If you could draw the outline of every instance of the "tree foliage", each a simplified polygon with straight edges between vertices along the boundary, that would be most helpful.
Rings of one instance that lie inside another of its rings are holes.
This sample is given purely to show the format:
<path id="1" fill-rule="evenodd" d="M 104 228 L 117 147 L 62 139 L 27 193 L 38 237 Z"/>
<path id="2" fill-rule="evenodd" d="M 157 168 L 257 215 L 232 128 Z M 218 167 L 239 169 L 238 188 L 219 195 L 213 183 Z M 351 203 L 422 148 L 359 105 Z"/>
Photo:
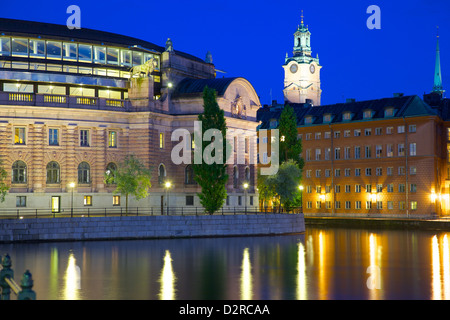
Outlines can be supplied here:
<path id="1" fill-rule="evenodd" d="M 210 129 L 214 129 L 218 130 L 223 138 L 222 141 L 214 141 L 219 137 L 213 137 L 210 145 L 202 139 L 195 141 L 196 152 L 200 151 L 203 156 L 203 161 L 199 164 L 194 164 L 195 179 L 201 188 L 201 192 L 198 195 L 201 204 L 207 213 L 211 214 L 220 209 L 223 205 L 227 195 L 226 188 L 226 184 L 228 180 L 227 168 L 225 159 L 226 141 L 226 132 L 227 130 L 224 112 L 219 106 L 216 99 L 216 90 L 205 87 L 203 92 L 204 112 L 197 117 L 201 121 L 202 127 L 201 137 L 203 137 L 206 131 Z M 221 161 L 216 161 L 212 163 L 207 163 L 207 158 L 215 158 L 219 156 L 222 151 Z M 220 151 L 216 148 L 211 148 L 212 142 L 219 143 Z"/>
<path id="2" fill-rule="evenodd" d="M 280 157 L 279 155 L 280 163 L 288 161 L 290 159 L 296 163 L 301 170 L 304 164 L 303 159 L 299 157 L 302 152 L 302 143 L 300 139 L 298 139 L 297 124 L 297 118 L 293 108 L 288 104 L 286 104 L 280 116 L 279 125 L 279 133 L 280 139 L 279 150 Z"/>
<path id="3" fill-rule="evenodd" d="M 6 195 L 9 189 L 9 188 L 6 183 L 7 175 L 7 171 L 3 168 L 1 160 L 0 161 L 0 202 L 4 202 L 5 200 Z"/>
<path id="4" fill-rule="evenodd" d="M 151 186 L 151 170 L 145 167 L 145 166 L 140 159 L 133 155 L 127 155 L 123 161 L 118 165 L 117 169 L 110 172 L 106 172 L 104 178 L 106 184 L 116 184 L 116 189 L 112 192 L 115 194 L 121 194 L 126 196 L 126 212 L 128 212 L 128 198 L 130 194 L 138 200 L 148 196 L 148 190 Z"/>
<path id="5" fill-rule="evenodd" d="M 296 199 L 299 195 L 299 187 L 301 179 L 301 171 L 298 166 L 294 161 L 290 159 L 290 160 L 283 162 L 280 166 L 276 175 L 270 176 L 265 180 L 269 188 L 277 195 L 281 205 L 287 209 L 295 203 Z"/>

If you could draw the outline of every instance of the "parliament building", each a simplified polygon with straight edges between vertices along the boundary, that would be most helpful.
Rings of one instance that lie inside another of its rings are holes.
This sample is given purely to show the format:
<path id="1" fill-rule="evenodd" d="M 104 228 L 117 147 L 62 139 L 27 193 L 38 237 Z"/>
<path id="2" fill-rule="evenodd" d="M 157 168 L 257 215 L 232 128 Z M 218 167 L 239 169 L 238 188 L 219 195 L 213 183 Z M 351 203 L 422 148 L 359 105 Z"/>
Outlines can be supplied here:
<path id="1" fill-rule="evenodd" d="M 224 208 L 254 207 L 258 204 L 255 183 L 255 154 L 251 149 L 254 145 L 248 142 L 256 137 L 256 114 L 260 106 L 259 98 L 251 84 L 244 78 L 216 78 L 216 70 L 209 51 L 204 60 L 177 49 L 170 39 L 162 46 L 122 35 L 88 29 L 69 30 L 66 26 L 1 18 L 0 23 L 0 153 L 1 165 L 8 173 L 6 180 L 9 190 L 0 208 L 3 212 L 28 209 L 50 210 L 54 213 L 65 212 L 70 208 L 116 208 L 126 206 L 123 195 L 113 193 L 116 186 L 105 184 L 104 173 L 116 168 L 126 155 L 133 154 L 152 170 L 152 186 L 147 197 L 138 201 L 131 197 L 129 207 L 152 208 L 188 208 L 201 207 L 197 194 L 200 190 L 194 179 L 192 164 L 174 164 L 171 158 L 172 147 L 180 142 L 171 140 L 173 130 L 181 128 L 193 133 L 194 122 L 203 110 L 202 92 L 205 86 L 216 90 L 218 104 L 224 110 L 229 134 L 234 137 L 235 145 L 233 156 L 236 160 L 240 153 L 244 160 L 228 166 L 229 181 L 227 185 L 228 196 Z M 140 68 L 151 74 L 141 76 L 134 71 Z M 170 190 L 165 183 L 170 181 Z"/>

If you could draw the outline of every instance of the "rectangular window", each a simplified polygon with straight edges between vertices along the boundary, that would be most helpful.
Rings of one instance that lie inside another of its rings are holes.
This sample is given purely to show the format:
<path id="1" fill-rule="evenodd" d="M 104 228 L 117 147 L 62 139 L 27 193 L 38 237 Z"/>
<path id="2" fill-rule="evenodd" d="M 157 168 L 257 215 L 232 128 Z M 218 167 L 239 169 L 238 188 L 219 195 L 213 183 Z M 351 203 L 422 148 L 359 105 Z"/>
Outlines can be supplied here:
<path id="1" fill-rule="evenodd" d="M 186 198 L 186 205 L 189 206 L 193 206 L 194 204 L 194 196 L 192 195 L 187 195 Z"/>
<path id="2" fill-rule="evenodd" d="M 308 185 L 306 189 L 307 194 L 308 193 L 312 193 L 312 186 L 310 185 Z"/>
<path id="3" fill-rule="evenodd" d="M 360 146 L 355 146 L 354 150 L 355 154 L 354 155 L 355 159 L 360 159 L 361 155 L 361 153 Z"/>
<path id="4" fill-rule="evenodd" d="M 360 129 L 356 129 L 355 128 L 354 133 L 355 138 L 357 136 L 361 136 L 361 130 Z"/>
<path id="5" fill-rule="evenodd" d="M 371 184 L 366 184 L 365 187 L 366 193 L 371 193 L 372 192 L 372 188 Z"/>
<path id="6" fill-rule="evenodd" d="M 307 149 L 306 152 L 306 161 L 311 161 L 311 149 Z"/>
<path id="7" fill-rule="evenodd" d="M 371 134 L 371 129 L 369 128 L 370 129 L 365 129 L 365 136 L 370 136 Z"/>
<path id="8" fill-rule="evenodd" d="M 321 192 L 321 186 L 319 185 L 317 186 L 316 187 L 316 193 L 320 194 Z"/>
<path id="9" fill-rule="evenodd" d="M 375 135 L 381 135 L 382 133 L 382 128 L 375 128 Z"/>
<path id="10" fill-rule="evenodd" d="M 238 196 L 238 205 L 241 206 L 242 204 L 242 196 Z"/>
<path id="11" fill-rule="evenodd" d="M 340 185 L 335 185 L 335 193 L 340 193 Z"/>
<path id="12" fill-rule="evenodd" d="M 345 209 L 351 209 L 351 201 L 345 201 Z"/>
<path id="13" fill-rule="evenodd" d="M 336 147 L 338 148 L 335 148 L 335 159 L 338 160 L 340 159 L 340 147 Z"/>
<path id="14" fill-rule="evenodd" d="M 80 130 L 80 146 L 89 147 L 89 130 Z"/>
<path id="15" fill-rule="evenodd" d="M 405 175 L 405 168 L 404 166 L 400 166 L 399 168 L 398 166 L 398 175 Z"/>
<path id="16" fill-rule="evenodd" d="M 371 158 L 371 146 L 365 146 L 365 158 Z"/>
<path id="17" fill-rule="evenodd" d="M 120 62 L 122 66 L 131 66 L 131 51 L 129 50 L 121 50 L 120 54 L 121 56 Z"/>
<path id="18" fill-rule="evenodd" d="M 416 192 L 417 190 L 417 185 L 415 184 L 410 184 L 410 192 Z"/>
<path id="19" fill-rule="evenodd" d="M 405 202 L 403 201 L 399 201 L 399 210 L 405 210 Z"/>
<path id="20" fill-rule="evenodd" d="M 377 209 L 380 210 L 383 208 L 382 205 L 382 201 L 378 201 L 376 202 L 377 206 Z"/>
<path id="21" fill-rule="evenodd" d="M 325 140 L 326 139 L 330 139 L 331 137 L 331 132 L 325 132 L 324 135 Z"/>
<path id="22" fill-rule="evenodd" d="M 325 188 L 325 193 L 330 193 L 331 191 L 331 186 L 330 185 L 326 185 Z"/>
<path id="23" fill-rule="evenodd" d="M 390 193 L 394 192 L 394 186 L 391 182 L 391 184 L 388 184 L 387 187 L 387 192 Z"/>
<path id="24" fill-rule="evenodd" d="M 20 56 L 27 57 L 28 55 L 28 39 L 24 38 L 12 38 L 12 55 L 15 56 Z"/>
<path id="25" fill-rule="evenodd" d="M 17 145 L 25 145 L 26 143 L 26 133 L 25 128 L 19 127 L 15 127 L 14 130 L 15 136 L 14 143 Z"/>
<path id="26" fill-rule="evenodd" d="M 109 148 L 117 148 L 117 132 L 115 131 L 109 131 L 108 134 L 108 144 Z"/>
<path id="27" fill-rule="evenodd" d="M 398 192 L 403 193 L 405 192 L 405 184 L 399 184 L 398 187 Z"/>
<path id="28" fill-rule="evenodd" d="M 315 152 L 315 160 L 321 160 L 321 149 L 316 149 Z"/>
<path id="29" fill-rule="evenodd" d="M 344 159 L 350 159 L 350 147 L 345 147 L 344 150 Z"/>
<path id="30" fill-rule="evenodd" d="M 350 137 L 351 133 L 351 131 L 349 130 L 344 130 L 344 137 Z"/>
<path id="31" fill-rule="evenodd" d="M 365 175 L 367 176 L 371 176 L 371 168 L 366 168 L 365 171 Z"/>
<path id="32" fill-rule="evenodd" d="M 415 175 L 417 171 L 416 167 L 415 166 L 411 166 L 410 169 L 410 175 Z"/>
<path id="33" fill-rule="evenodd" d="M 393 157 L 393 144 L 387 144 L 386 149 L 387 157 Z"/>
<path id="34" fill-rule="evenodd" d="M 387 171 L 386 169 L 387 173 L 387 176 L 392 176 L 393 174 L 393 167 L 387 167 Z"/>
<path id="35" fill-rule="evenodd" d="M 346 193 L 350 193 L 351 191 L 351 185 L 345 185 L 345 191 Z"/>
<path id="36" fill-rule="evenodd" d="M 49 145 L 54 146 L 58 146 L 59 144 L 59 129 L 55 129 L 51 128 L 49 130 Z"/>
<path id="37" fill-rule="evenodd" d="M 335 177 L 340 177 L 340 173 L 342 171 L 339 169 L 335 169 Z"/>
<path id="38" fill-rule="evenodd" d="M 380 193 L 384 190 L 381 189 L 383 189 L 383 185 L 381 184 L 377 184 L 376 188 L 376 192 L 379 193 Z"/>
<path id="39" fill-rule="evenodd" d="M 325 160 L 330 160 L 331 148 L 325 148 Z"/>
<path id="40" fill-rule="evenodd" d="M 47 41 L 47 58 L 54 59 L 61 59 L 62 57 L 62 43 L 60 42 L 51 41 Z"/>
<path id="41" fill-rule="evenodd" d="M 316 201 L 316 209 L 321 209 L 321 201 Z"/>
<path id="42" fill-rule="evenodd" d="M 45 58 L 45 41 L 43 40 L 38 40 L 30 39 L 29 42 L 29 49 L 30 57 L 43 58 Z"/>
<path id="43" fill-rule="evenodd" d="M 94 63 L 106 64 L 106 47 L 94 46 L 94 52 L 93 57 Z"/>
<path id="44" fill-rule="evenodd" d="M 160 149 L 164 149 L 164 133 L 159 133 L 159 147 Z"/>
<path id="45" fill-rule="evenodd" d="M 398 133 L 404 133 L 405 131 L 405 126 L 403 125 L 399 126 L 398 127 Z"/>
<path id="46" fill-rule="evenodd" d="M 77 61 L 77 44 L 75 43 L 64 42 L 63 45 L 63 59 L 66 60 L 73 61 Z"/>
<path id="47" fill-rule="evenodd" d="M 84 206 L 92 206 L 92 196 L 88 195 L 84 196 Z"/>
<path id="48" fill-rule="evenodd" d="M 417 210 L 417 201 L 411 201 L 410 204 L 411 206 L 411 210 Z"/>
<path id="49" fill-rule="evenodd" d="M 322 170 L 318 169 L 316 171 L 316 177 L 321 177 L 321 171 Z"/>
<path id="50" fill-rule="evenodd" d="M 398 156 L 405 156 L 405 145 L 403 144 L 398 144 Z"/>
<path id="51" fill-rule="evenodd" d="M 307 201 L 307 209 L 312 209 L 312 201 Z"/>
<path id="52" fill-rule="evenodd" d="M 381 158 L 382 156 L 382 145 L 376 145 L 376 158 Z"/>
<path id="53" fill-rule="evenodd" d="M 361 185 L 360 184 L 356 184 L 355 187 L 355 193 L 360 193 L 361 191 Z"/>
<path id="54" fill-rule="evenodd" d="M 113 206 L 120 206 L 120 196 L 116 195 L 114 196 L 113 197 Z"/>
<path id="55" fill-rule="evenodd" d="M 377 167 L 376 170 L 376 176 L 382 176 L 382 167 Z"/>
<path id="56" fill-rule="evenodd" d="M 9 56 L 11 53 L 11 41 L 9 37 L 0 37 L 0 56 Z"/>
<path id="57" fill-rule="evenodd" d="M 416 143 L 410 143 L 410 156 L 416 156 Z"/>
<path id="58" fill-rule="evenodd" d="M 368 200 L 370 201 L 366 201 L 366 209 L 372 209 L 372 201 Z"/>
<path id="59" fill-rule="evenodd" d="M 416 125 L 409 125 L 409 132 L 411 133 L 415 133 L 416 131 Z"/>
<path id="60" fill-rule="evenodd" d="M 393 201 L 387 201 L 387 208 L 390 210 L 394 209 L 393 208 Z"/>
<path id="61" fill-rule="evenodd" d="M 355 171 L 355 176 L 361 176 L 361 169 L 360 168 L 356 168 Z"/>
<path id="62" fill-rule="evenodd" d="M 26 207 L 26 196 L 16 196 L 16 207 Z"/>
<path id="63" fill-rule="evenodd" d="M 355 209 L 361 209 L 361 201 L 355 201 Z"/>
<path id="64" fill-rule="evenodd" d="M 331 170 L 329 169 L 325 169 L 325 177 L 330 177 L 331 175 Z"/>
<path id="65" fill-rule="evenodd" d="M 325 204 L 326 209 L 331 209 L 331 201 L 326 201 Z"/>
<path id="66" fill-rule="evenodd" d="M 79 44 L 78 47 L 78 57 L 80 62 L 92 62 L 92 46 L 88 45 Z"/>
<path id="67" fill-rule="evenodd" d="M 312 170 L 306 170 L 306 178 L 311 178 L 311 174 Z"/>
<path id="68" fill-rule="evenodd" d="M 321 138 L 321 133 L 320 132 L 316 132 L 315 134 L 315 138 L 316 140 L 320 140 Z"/>
<path id="69" fill-rule="evenodd" d="M 107 48 L 107 64 L 114 65 L 118 65 L 119 63 L 119 49 L 115 48 Z"/>
<path id="70" fill-rule="evenodd" d="M 340 131 L 335 131 L 334 134 L 334 138 L 337 138 L 335 139 L 340 138 Z"/>
<path id="71" fill-rule="evenodd" d="M 351 169 L 349 168 L 345 168 L 344 173 L 345 176 L 347 177 L 351 175 Z"/>

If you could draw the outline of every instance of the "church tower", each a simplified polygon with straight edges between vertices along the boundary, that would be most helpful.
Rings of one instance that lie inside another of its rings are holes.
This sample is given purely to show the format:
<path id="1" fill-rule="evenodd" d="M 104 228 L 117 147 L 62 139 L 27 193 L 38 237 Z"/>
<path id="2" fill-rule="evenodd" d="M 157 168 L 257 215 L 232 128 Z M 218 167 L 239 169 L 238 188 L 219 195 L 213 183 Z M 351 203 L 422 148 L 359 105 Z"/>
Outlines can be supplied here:
<path id="1" fill-rule="evenodd" d="M 285 102 L 296 103 L 302 103 L 309 102 L 315 107 L 321 104 L 320 72 L 321 66 L 319 62 L 318 54 L 315 58 L 311 56 L 311 47 L 310 42 L 311 34 L 307 26 L 305 27 L 303 19 L 303 12 L 302 10 L 301 23 L 294 34 L 294 40 L 293 57 L 288 57 L 287 53 L 283 67 L 285 72 L 284 83 L 284 96 Z"/>

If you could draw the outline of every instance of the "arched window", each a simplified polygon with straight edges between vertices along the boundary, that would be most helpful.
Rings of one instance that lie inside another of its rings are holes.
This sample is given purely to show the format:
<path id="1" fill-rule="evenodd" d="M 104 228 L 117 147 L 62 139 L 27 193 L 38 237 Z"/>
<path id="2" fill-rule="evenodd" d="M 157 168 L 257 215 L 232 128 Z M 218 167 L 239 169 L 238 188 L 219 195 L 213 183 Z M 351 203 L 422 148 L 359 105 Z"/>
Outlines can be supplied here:
<path id="1" fill-rule="evenodd" d="M 85 184 L 91 183 L 90 182 L 90 165 L 86 162 L 81 162 L 78 166 L 78 183 Z"/>
<path id="2" fill-rule="evenodd" d="M 110 177 L 112 177 L 112 181 L 111 179 L 109 179 L 107 181 L 108 184 L 112 184 L 115 183 L 114 176 L 117 169 L 117 165 L 114 163 L 110 162 L 106 167 L 106 169 L 105 173 Z"/>
<path id="3" fill-rule="evenodd" d="M 54 161 L 52 161 L 48 163 L 46 168 L 47 176 L 47 183 L 50 184 L 60 183 L 60 167 L 58 163 Z"/>
<path id="4" fill-rule="evenodd" d="M 163 184 L 166 176 L 166 173 L 165 166 L 162 164 L 161 163 L 158 169 L 158 180 L 159 184 Z"/>
<path id="5" fill-rule="evenodd" d="M 250 183 L 250 169 L 251 168 L 247 167 L 245 169 L 245 179 L 247 183 Z"/>
<path id="6" fill-rule="evenodd" d="M 196 184 L 196 182 L 194 178 L 195 175 L 194 170 L 192 165 L 187 165 L 185 169 L 185 184 Z"/>
<path id="7" fill-rule="evenodd" d="M 234 188 L 237 188 L 238 186 L 238 182 L 239 174 L 237 166 L 234 166 L 233 169 L 233 184 Z"/>
<path id="8" fill-rule="evenodd" d="M 14 162 L 12 166 L 12 183 L 26 183 L 27 181 L 27 167 L 25 163 L 25 162 L 19 160 L 15 162 Z"/>

